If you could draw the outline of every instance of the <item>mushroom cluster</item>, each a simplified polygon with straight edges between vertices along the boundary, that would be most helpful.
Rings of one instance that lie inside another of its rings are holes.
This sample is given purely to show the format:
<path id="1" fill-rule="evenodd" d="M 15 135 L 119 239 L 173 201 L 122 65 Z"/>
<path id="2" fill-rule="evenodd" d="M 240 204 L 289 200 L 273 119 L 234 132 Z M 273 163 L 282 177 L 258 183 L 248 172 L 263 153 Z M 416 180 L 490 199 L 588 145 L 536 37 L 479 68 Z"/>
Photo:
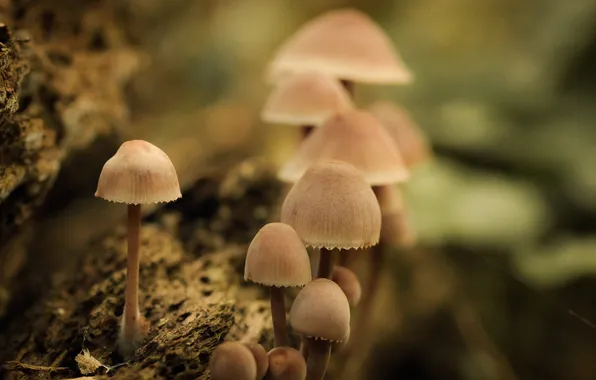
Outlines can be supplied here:
<path id="1" fill-rule="evenodd" d="M 430 147 L 422 132 L 403 109 L 388 101 L 375 102 L 365 109 L 359 109 L 354 100 L 354 84 L 401 85 L 412 83 L 414 77 L 383 30 L 368 16 L 354 9 L 340 9 L 324 13 L 305 24 L 279 48 L 266 71 L 267 81 L 275 86 L 261 113 L 264 122 L 301 126 L 303 137 L 294 154 L 278 171 L 278 179 L 292 185 L 283 203 L 279 222 L 265 226 L 255 237 L 249 248 L 246 261 L 245 279 L 271 287 L 271 304 L 276 350 L 285 349 L 289 341 L 282 287 L 303 286 L 289 309 L 290 332 L 303 336 L 301 351 L 306 362 L 306 380 L 324 378 L 331 351 L 344 348 L 344 358 L 348 358 L 354 347 L 361 347 L 368 334 L 369 318 L 388 248 L 407 248 L 415 245 L 415 234 L 409 224 L 400 187 L 410 178 L 412 169 L 431 158 Z M 356 274 L 353 257 L 361 254 L 369 262 L 367 280 L 363 288 Z M 312 261 L 317 278 L 306 284 L 308 260 L 306 246 L 318 260 Z M 350 328 L 350 308 L 360 308 L 356 324 Z M 282 379 L 305 378 L 287 376 Z"/>
<path id="2" fill-rule="evenodd" d="M 275 86 L 260 115 L 265 122 L 301 126 L 303 136 L 293 156 L 279 168 L 278 179 L 292 185 L 283 202 L 279 222 L 269 223 L 261 228 L 248 246 L 244 271 L 244 280 L 268 288 L 275 347 L 268 352 L 260 344 L 247 342 L 227 342 L 219 346 L 210 359 L 210 376 L 216 380 L 297 379 L 320 380 L 324 378 L 331 353 L 343 347 L 348 354 L 367 336 L 367 324 L 388 247 L 411 247 L 415 242 L 415 235 L 408 222 L 403 198 L 399 187 L 409 179 L 413 168 L 431 157 L 430 148 L 422 132 L 403 109 L 388 101 L 375 102 L 365 110 L 358 108 L 354 99 L 354 83 L 383 85 L 411 83 L 414 77 L 383 30 L 367 15 L 352 9 L 342 9 L 327 12 L 306 23 L 282 45 L 267 69 L 267 79 Z M 106 162 L 99 179 L 96 196 L 128 205 L 128 244 L 127 279 L 118 349 L 123 356 L 130 356 L 146 339 L 149 327 L 139 307 L 139 269 L 141 204 L 174 201 L 181 196 L 176 171 L 165 153 L 145 140 L 126 141 L 111 159 Z M 354 270 L 353 255 L 362 255 L 370 262 L 367 283 L 362 287 Z M 307 248 L 319 255 L 314 272 Z M 358 307 L 360 319 L 351 327 L 351 312 Z M 292 347 L 296 333 L 302 337 L 301 347 Z M 286 288 L 300 289 L 296 295 Z"/>

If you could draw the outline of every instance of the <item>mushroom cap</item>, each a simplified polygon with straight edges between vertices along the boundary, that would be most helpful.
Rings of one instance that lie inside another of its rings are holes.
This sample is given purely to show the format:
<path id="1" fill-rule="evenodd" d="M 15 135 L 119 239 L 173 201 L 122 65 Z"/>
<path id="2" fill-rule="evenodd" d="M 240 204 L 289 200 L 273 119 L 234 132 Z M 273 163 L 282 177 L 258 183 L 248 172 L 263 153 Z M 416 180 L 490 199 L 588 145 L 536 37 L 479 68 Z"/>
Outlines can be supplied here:
<path id="1" fill-rule="evenodd" d="M 357 82 L 376 84 L 403 84 L 410 83 L 414 78 L 393 46 L 391 41 L 381 28 L 368 16 L 361 12 L 354 9 L 341 9 L 329 11 L 307 22 L 281 46 L 268 68 L 267 76 L 269 80 L 274 82 L 278 78 L 290 73 L 308 70 L 317 70 L 334 77 Z"/>
<path id="2" fill-rule="evenodd" d="M 132 140 L 123 143 L 115 154 L 104 165 L 100 175 L 95 196 L 114 202 L 132 204 L 143 204 L 173 201 L 181 197 L 180 187 L 175 169 L 169 158 L 162 150 L 150 143 L 142 140 Z"/>
<path id="3" fill-rule="evenodd" d="M 348 301 L 345 295 L 339 286 L 334 282 L 330 280 L 322 278 L 318 278 L 307 285 L 301 290 L 295 299 L 291 308 L 290 315 L 290 324 L 295 331 L 307 337 L 329 341 L 342 341 L 345 337 L 350 325 L 350 309 Z"/>
<path id="4" fill-rule="evenodd" d="M 407 112 L 393 103 L 388 101 L 379 101 L 372 104 L 368 107 L 369 112 L 375 116 L 387 130 L 397 146 L 406 165 L 411 168 L 430 159 L 432 154 L 428 141 L 420 127 L 415 123 Z"/>
<path id="5" fill-rule="evenodd" d="M 267 380 L 303 380 L 306 378 L 307 368 L 305 360 L 301 353 L 297 350 L 291 347 L 276 347 L 267 354 L 269 361 L 269 370 Z"/>
<path id="6" fill-rule="evenodd" d="M 257 379 L 263 379 L 267 372 L 269 367 L 269 363 L 268 356 L 266 351 L 262 345 L 257 343 L 244 343 L 249 349 L 253 355 L 255 359 L 257 370 Z"/>
<path id="7" fill-rule="evenodd" d="M 368 183 L 373 186 L 404 182 L 409 178 L 409 171 L 404 163 L 399 151 L 387 131 L 376 118 L 369 113 L 357 110 L 347 110 L 335 114 L 326 120 L 321 127 L 314 130 L 308 138 L 304 140 L 297 152 L 278 172 L 278 178 L 285 182 L 296 182 L 313 163 L 323 159 L 330 159 L 343 161 L 352 164 L 361 172 Z"/>
<path id="8" fill-rule="evenodd" d="M 361 296 L 362 292 L 361 285 L 356 275 L 353 271 L 348 268 L 341 266 L 334 266 L 331 279 L 340 287 L 346 296 L 351 307 L 356 307 L 359 303 Z"/>
<path id="9" fill-rule="evenodd" d="M 371 188 L 366 182 L 358 170 L 348 163 L 337 161 L 324 161 L 312 165 L 288 193 L 282 206 L 281 215 L 281 221 L 293 227 L 306 245 L 317 248 L 340 249 L 354 249 L 363 248 L 377 244 L 379 239 L 381 224 L 381 214 L 377 200 Z"/>
<path id="10" fill-rule="evenodd" d="M 353 104 L 349 95 L 337 79 L 321 73 L 312 71 L 297 73 L 282 81 L 275 87 L 268 99 L 261 114 L 262 121 L 273 123 L 278 123 L 298 126 L 307 125 L 318 126 L 327 118 L 334 113 L 342 110 L 352 108 Z"/>
<path id="11" fill-rule="evenodd" d="M 254 357 L 250 349 L 242 343 L 238 342 L 225 342 L 218 347 L 214 352 L 211 357 L 209 365 L 211 376 L 213 380 L 227 380 L 231 379 L 240 380 L 252 380 L 256 379 L 257 373 L 257 365 Z"/>
<path id="12" fill-rule="evenodd" d="M 277 222 L 267 224 L 258 231 L 249 246 L 246 258 L 244 279 L 250 281 L 268 286 L 285 287 L 303 286 L 312 280 L 310 260 L 304 244 L 294 229 L 286 224 Z"/>
<path id="13" fill-rule="evenodd" d="M 346 347 L 350 339 L 351 333 L 351 328 L 348 328 L 348 330 L 344 338 L 341 342 L 334 343 L 332 346 L 332 353 L 334 353 L 340 351 L 345 347 Z"/>

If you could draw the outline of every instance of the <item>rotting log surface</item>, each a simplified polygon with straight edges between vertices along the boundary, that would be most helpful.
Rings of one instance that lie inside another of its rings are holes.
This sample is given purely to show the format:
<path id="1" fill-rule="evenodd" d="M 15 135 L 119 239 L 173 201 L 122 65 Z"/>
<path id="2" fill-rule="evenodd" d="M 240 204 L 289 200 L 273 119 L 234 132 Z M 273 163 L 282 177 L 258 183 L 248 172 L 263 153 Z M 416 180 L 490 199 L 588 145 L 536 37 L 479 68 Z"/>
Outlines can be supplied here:
<path id="1" fill-rule="evenodd" d="M 118 1 L 100 1 L 84 0 L 76 1 L 13 0 L 0 2 L 0 318 L 9 303 L 16 276 L 24 263 L 31 232 L 28 224 L 52 187 L 62 164 L 75 152 L 87 148 L 99 136 L 113 133 L 127 122 L 128 113 L 122 90 L 138 64 L 137 53 L 129 46 L 118 22 Z"/>
<path id="2" fill-rule="evenodd" d="M 281 186 L 275 180 L 272 172 L 257 161 L 245 161 L 228 172 L 201 179 L 177 202 L 148 216 L 141 230 L 140 301 L 141 308 L 151 325 L 150 335 L 146 343 L 127 364 L 110 370 L 111 379 L 186 379 L 209 378 L 206 369 L 211 352 L 224 339 L 259 341 L 268 345 L 273 338 L 266 292 L 258 287 L 246 285 L 242 279 L 245 250 L 250 239 L 263 224 L 273 218 Z M 23 316 L 13 319 L 0 333 L 8 338 L 0 354 L 1 362 L 14 361 L 27 366 L 11 365 L 4 373 L 8 379 L 49 378 L 48 368 L 62 368 L 52 374 L 52 378 L 71 378 L 82 375 L 74 358 L 84 349 L 108 368 L 124 361 L 114 352 L 124 300 L 126 257 L 126 237 L 124 225 L 120 225 L 111 233 L 92 244 L 75 271 L 55 281 L 47 298 L 31 307 Z M 97 369 L 98 375 L 106 371 L 104 366 Z"/>

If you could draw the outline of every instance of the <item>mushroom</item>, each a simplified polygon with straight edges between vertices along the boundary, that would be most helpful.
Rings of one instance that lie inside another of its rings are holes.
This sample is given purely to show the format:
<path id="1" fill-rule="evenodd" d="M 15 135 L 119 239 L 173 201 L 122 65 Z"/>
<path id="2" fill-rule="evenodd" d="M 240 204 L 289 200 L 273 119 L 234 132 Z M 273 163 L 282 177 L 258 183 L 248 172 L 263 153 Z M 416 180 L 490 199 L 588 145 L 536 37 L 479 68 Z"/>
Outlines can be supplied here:
<path id="1" fill-rule="evenodd" d="M 298 73 L 278 83 L 270 95 L 261 113 L 261 117 L 264 122 L 301 126 L 304 139 L 313 128 L 320 126 L 332 113 L 353 107 L 350 96 L 336 79 L 318 72 L 308 71 Z"/>
<path id="2" fill-rule="evenodd" d="M 304 243 L 308 246 L 321 249 L 318 277 L 331 278 L 333 263 L 332 249 L 360 249 L 377 244 L 379 239 L 381 224 L 380 208 L 372 190 L 358 170 L 350 164 L 339 161 L 322 161 L 311 166 L 291 189 L 285 199 L 281 211 L 281 221 L 293 227 Z M 316 131 L 306 142 L 315 137 Z"/>
<path id="3" fill-rule="evenodd" d="M 413 80 L 413 76 L 405 65 L 386 34 L 370 17 L 357 10 L 348 8 L 329 11 L 307 22 L 287 40 L 281 46 L 267 69 L 267 80 L 274 82 L 279 78 L 299 71 L 316 70 L 342 80 L 348 91 L 352 92 L 353 81 L 372 84 L 407 84 Z"/>
<path id="4" fill-rule="evenodd" d="M 333 342 L 340 342 L 346 337 L 350 324 L 350 310 L 348 300 L 339 286 L 332 281 L 320 278 L 313 281 L 304 287 L 299 293 L 294 301 L 290 313 L 290 323 L 293 329 L 307 338 L 308 351 L 307 370 L 307 380 L 320 380 L 324 377 L 327 367 Z"/>
<path id="5" fill-rule="evenodd" d="M 256 379 L 259 380 L 264 378 L 269 368 L 269 363 L 268 356 L 266 351 L 262 345 L 257 343 L 244 343 L 249 349 L 254 356 L 257 369 L 257 374 Z"/>
<path id="6" fill-rule="evenodd" d="M 128 204 L 128 242 L 127 279 L 125 295 L 125 302 L 118 344 L 120 353 L 126 356 L 132 354 L 142 343 L 148 332 L 149 325 L 139 311 L 138 291 L 139 283 L 139 256 L 141 213 L 141 204 L 164 202 L 171 202 L 181 197 L 180 187 L 174 166 L 166 154 L 157 147 L 143 140 L 131 140 L 123 143 L 114 156 L 105 163 L 100 175 L 95 196 L 109 201 Z"/>
<path id="7" fill-rule="evenodd" d="M 398 148 L 406 165 L 411 168 L 428 161 L 433 156 L 427 139 L 420 127 L 413 121 L 408 113 L 402 108 L 389 101 L 376 101 L 368 107 L 369 112 L 376 117 L 387 130 Z"/>
<path id="8" fill-rule="evenodd" d="M 326 120 L 321 127 L 316 128 L 293 156 L 278 172 L 278 178 L 284 182 L 291 183 L 296 182 L 312 164 L 324 159 L 339 160 L 353 165 L 360 171 L 370 186 L 380 186 L 389 184 L 405 182 L 409 179 L 409 171 L 404 163 L 399 151 L 387 131 L 382 125 L 379 120 L 369 113 L 359 110 L 351 109 L 338 112 Z"/>
<path id="9" fill-rule="evenodd" d="M 312 280 L 309 256 L 301 239 L 292 227 L 283 223 L 269 223 L 260 229 L 253 239 L 247 251 L 244 277 L 246 281 L 250 281 L 270 287 L 271 312 L 276 346 L 289 346 L 289 341 L 287 331 L 285 302 L 282 287 L 302 287 Z"/>
<path id="10" fill-rule="evenodd" d="M 210 359 L 209 367 L 212 380 L 253 380 L 257 379 L 257 363 L 251 351 L 245 344 L 238 342 L 225 342 L 219 346 L 213 353 Z"/>
<path id="11" fill-rule="evenodd" d="M 305 360 L 298 350 L 291 347 L 276 347 L 267 354 L 269 361 L 269 369 L 266 378 L 268 380 L 303 380 L 306 378 L 307 368 Z"/>
<path id="12" fill-rule="evenodd" d="M 341 266 L 334 266 L 331 279 L 340 287 L 346 296 L 351 307 L 355 307 L 359 304 L 361 297 L 362 291 L 360 283 L 355 273 L 351 270 L 345 267 Z"/>

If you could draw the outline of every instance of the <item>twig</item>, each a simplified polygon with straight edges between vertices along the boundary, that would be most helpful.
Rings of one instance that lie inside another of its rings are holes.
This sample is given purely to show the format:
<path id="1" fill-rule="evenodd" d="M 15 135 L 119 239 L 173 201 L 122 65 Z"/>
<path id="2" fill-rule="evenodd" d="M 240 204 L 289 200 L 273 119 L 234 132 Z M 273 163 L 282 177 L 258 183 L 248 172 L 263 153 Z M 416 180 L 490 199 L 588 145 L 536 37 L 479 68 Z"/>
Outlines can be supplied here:
<path id="1" fill-rule="evenodd" d="M 45 372 L 49 373 L 58 372 L 66 372 L 71 370 L 67 367 L 63 367 L 41 366 L 28 364 L 17 361 L 9 361 L 5 363 L 4 368 L 9 371 L 20 371 L 25 373 L 32 372 Z"/>

